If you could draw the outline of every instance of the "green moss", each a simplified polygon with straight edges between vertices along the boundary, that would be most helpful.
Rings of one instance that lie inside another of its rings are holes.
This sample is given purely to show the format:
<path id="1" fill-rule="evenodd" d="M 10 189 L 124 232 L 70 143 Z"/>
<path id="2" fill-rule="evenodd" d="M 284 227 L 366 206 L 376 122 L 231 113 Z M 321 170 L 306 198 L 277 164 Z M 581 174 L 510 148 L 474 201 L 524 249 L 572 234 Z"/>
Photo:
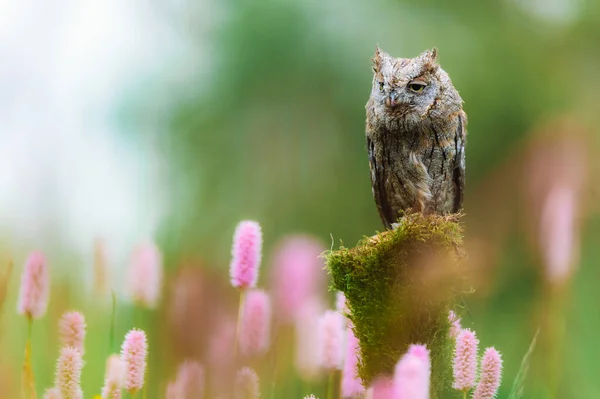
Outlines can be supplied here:
<path id="1" fill-rule="evenodd" d="M 462 227 L 459 222 L 460 215 L 442 216 L 406 215 L 396 230 L 383 232 L 369 238 L 365 237 L 353 248 L 342 247 L 326 255 L 328 269 L 332 276 L 333 288 L 345 294 L 355 334 L 360 341 L 361 359 L 359 366 L 359 375 L 367 387 L 377 375 L 392 375 L 396 362 L 412 343 L 426 344 L 431 351 L 432 365 L 432 384 L 434 393 L 443 390 L 449 384 L 452 343 L 449 338 L 448 312 L 454 302 L 462 280 L 461 261 L 464 257 L 462 246 Z"/>

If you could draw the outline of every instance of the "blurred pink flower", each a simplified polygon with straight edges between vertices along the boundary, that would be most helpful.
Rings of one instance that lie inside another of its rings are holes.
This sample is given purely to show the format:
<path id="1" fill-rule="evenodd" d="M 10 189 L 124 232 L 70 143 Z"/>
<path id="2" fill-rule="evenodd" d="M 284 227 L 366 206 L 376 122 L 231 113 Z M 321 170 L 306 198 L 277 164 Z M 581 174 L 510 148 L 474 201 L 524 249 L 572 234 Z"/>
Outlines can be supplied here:
<path id="1" fill-rule="evenodd" d="M 570 186 L 554 186 L 545 199 L 543 206 L 540 223 L 540 245 L 546 267 L 546 272 L 551 282 L 558 282 L 564 280 L 569 274 L 575 262 L 577 243 L 575 220 L 577 211 L 576 210 L 577 202 L 575 192 Z"/>
<path id="2" fill-rule="evenodd" d="M 150 308 L 155 308 L 161 296 L 163 274 L 162 257 L 160 252 L 154 243 L 146 243 L 135 247 L 132 257 L 128 272 L 128 293 L 132 300 L 138 305 Z"/>
<path id="3" fill-rule="evenodd" d="M 430 376 L 431 372 L 429 352 L 424 345 L 411 345 L 409 351 L 400 360 L 396 366 L 394 380 L 397 399 L 429 399 Z"/>
<path id="4" fill-rule="evenodd" d="M 107 359 L 105 377 L 105 383 L 102 392 L 102 399 L 121 399 L 122 395 L 122 389 L 124 386 L 126 369 L 124 361 L 117 355 L 112 355 Z"/>
<path id="5" fill-rule="evenodd" d="M 262 355 L 268 351 L 270 343 L 271 321 L 271 303 L 270 298 L 267 293 L 261 290 L 252 290 L 247 293 L 244 300 L 240 323 L 240 332 L 239 341 L 241 352 L 245 355 Z"/>
<path id="6" fill-rule="evenodd" d="M 467 391 L 474 387 L 475 385 L 477 374 L 477 361 L 478 341 L 475 333 L 469 329 L 462 329 L 456 340 L 455 351 L 453 365 L 453 371 L 454 379 L 453 388 L 462 391 Z"/>
<path id="7" fill-rule="evenodd" d="M 247 220 L 239 223 L 235 230 L 232 249 L 232 259 L 230 265 L 230 273 L 231 283 L 233 287 L 244 289 L 249 288 L 254 288 L 257 282 L 262 253 L 262 233 L 260 225 L 256 222 Z"/>
<path id="8" fill-rule="evenodd" d="M 247 367 L 245 367 L 238 371 L 235 379 L 234 396 L 235 399 L 257 399 L 260 397 L 259 382 L 258 376 L 254 370 Z"/>
<path id="9" fill-rule="evenodd" d="M 335 311 L 328 310 L 319 318 L 318 333 L 318 349 L 320 364 L 326 370 L 330 370 L 340 369 L 342 365 L 343 347 L 344 320 L 342 315 Z"/>
<path id="10" fill-rule="evenodd" d="M 357 374 L 357 369 L 360 353 L 359 341 L 355 336 L 351 327 L 346 327 L 346 351 L 345 355 L 341 386 L 341 394 L 343 398 L 359 398 L 364 394 L 365 390 L 360 379 Z"/>
<path id="11" fill-rule="evenodd" d="M 233 349 L 236 331 L 236 323 L 230 320 L 219 320 L 216 327 L 209 340 L 208 355 L 210 366 L 221 370 L 229 364 L 231 363 L 233 355 Z"/>
<path id="12" fill-rule="evenodd" d="M 124 387 L 131 395 L 143 388 L 145 376 L 146 368 L 148 344 L 145 332 L 141 330 L 133 329 L 126 334 L 122 347 L 121 354 L 121 358 L 125 364 L 125 382 Z"/>
<path id="13" fill-rule="evenodd" d="M 473 394 L 473 399 L 491 399 L 495 398 L 501 382 L 502 360 L 499 352 L 492 347 L 486 349 L 481 362 L 480 380 Z"/>
<path id="14" fill-rule="evenodd" d="M 309 395 L 308 395 L 303 398 L 305 399 L 318 399 L 314 396 L 316 395 L 311 395 L 313 394 Z"/>
<path id="15" fill-rule="evenodd" d="M 202 399 L 204 395 L 205 377 L 204 368 L 197 361 L 185 361 L 179 366 L 176 382 L 177 389 L 181 399 L 193 398 L 196 399 Z"/>
<path id="16" fill-rule="evenodd" d="M 426 345 L 417 344 L 413 344 L 409 346 L 407 353 L 415 356 L 422 360 L 427 367 L 430 374 L 431 368 L 431 364 L 430 353 Z"/>
<path id="17" fill-rule="evenodd" d="M 451 325 L 449 335 L 450 333 L 450 337 L 456 339 L 462 329 L 461 323 L 461 319 L 458 317 L 454 311 L 450 310 L 449 315 L 449 321 Z"/>
<path id="18" fill-rule="evenodd" d="M 380 377 L 373 382 L 369 390 L 371 395 L 367 395 L 368 398 L 373 399 L 397 399 L 394 381 L 392 379 L 384 377 Z"/>
<path id="19" fill-rule="evenodd" d="M 346 314 L 348 313 L 348 310 L 346 302 L 346 298 L 343 292 L 337 291 L 336 294 L 336 310 L 345 315 Z"/>
<path id="20" fill-rule="evenodd" d="M 83 399 L 83 393 L 80 384 L 83 362 L 80 351 L 72 347 L 65 347 L 61 349 L 57 365 L 55 381 L 55 385 L 60 392 L 62 399 Z"/>
<path id="21" fill-rule="evenodd" d="M 83 356 L 84 352 L 84 341 L 86 333 L 86 325 L 84 316 L 80 312 L 74 311 L 67 312 L 62 315 L 59 321 L 59 337 L 62 346 L 71 346 L 78 350 Z"/>
<path id="22" fill-rule="evenodd" d="M 55 388 L 50 388 L 46 390 L 43 396 L 43 399 L 62 399 L 61 396 L 60 390 L 59 389 L 54 387 Z"/>
<path id="23" fill-rule="evenodd" d="M 321 296 L 325 289 L 325 282 L 324 261 L 319 257 L 326 249 L 322 243 L 313 237 L 301 235 L 295 235 L 282 239 L 273 253 L 273 263 L 271 269 L 271 285 L 274 298 L 275 311 L 279 319 L 285 323 L 292 323 L 298 315 L 306 301 L 313 296 Z"/>
<path id="24" fill-rule="evenodd" d="M 324 307 L 323 303 L 315 297 L 308 299 L 306 303 L 301 307 L 295 320 L 295 331 L 296 341 L 295 348 L 296 352 L 295 361 L 296 368 L 301 377 L 306 380 L 311 380 L 317 377 L 319 373 L 320 361 L 318 351 L 318 330 L 319 318 L 323 311 Z"/>
<path id="25" fill-rule="evenodd" d="M 37 251 L 30 254 L 26 261 L 24 269 L 22 273 L 20 290 L 17 308 L 18 313 L 26 316 L 31 319 L 39 318 L 45 315 L 48 303 L 50 286 L 49 274 L 45 257 L 41 252 Z"/>
<path id="26" fill-rule="evenodd" d="M 177 383 L 178 382 L 169 382 L 167 385 L 165 396 L 166 399 L 181 399 L 181 395 L 179 387 Z"/>

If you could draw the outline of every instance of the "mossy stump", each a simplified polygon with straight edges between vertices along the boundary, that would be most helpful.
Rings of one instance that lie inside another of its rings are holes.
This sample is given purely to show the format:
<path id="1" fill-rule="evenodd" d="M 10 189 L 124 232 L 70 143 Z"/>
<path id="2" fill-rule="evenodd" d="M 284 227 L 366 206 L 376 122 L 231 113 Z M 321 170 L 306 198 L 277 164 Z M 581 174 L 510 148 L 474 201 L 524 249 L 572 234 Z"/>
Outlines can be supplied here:
<path id="1" fill-rule="evenodd" d="M 449 336 L 448 314 L 455 302 L 463 281 L 461 269 L 465 255 L 462 245 L 462 227 L 459 222 L 460 215 L 445 216 L 412 214 L 403 217 L 395 230 L 382 232 L 372 237 L 365 237 L 353 248 L 342 247 L 326 254 L 327 265 L 333 281 L 333 287 L 345 294 L 350 318 L 356 336 L 360 342 L 361 359 L 358 368 L 358 373 L 365 386 L 369 386 L 375 377 L 392 375 L 397 362 L 411 344 L 426 344 L 430 351 L 432 363 L 432 392 L 434 396 L 449 386 L 450 382 L 453 344 Z"/>

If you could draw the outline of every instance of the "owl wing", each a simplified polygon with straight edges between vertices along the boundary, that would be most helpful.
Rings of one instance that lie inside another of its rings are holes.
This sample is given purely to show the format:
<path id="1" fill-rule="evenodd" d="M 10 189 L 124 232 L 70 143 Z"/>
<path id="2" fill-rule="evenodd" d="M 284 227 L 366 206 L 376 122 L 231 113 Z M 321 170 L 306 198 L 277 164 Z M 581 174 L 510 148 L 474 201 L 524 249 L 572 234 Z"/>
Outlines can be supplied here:
<path id="1" fill-rule="evenodd" d="M 381 219 L 387 229 L 391 229 L 391 224 L 397 222 L 397 217 L 395 217 L 386 196 L 385 183 L 386 177 L 383 165 L 378 165 L 377 158 L 375 152 L 374 144 L 370 137 L 367 134 L 367 145 L 369 156 L 369 161 L 372 190 L 378 211 Z"/>
<path id="2" fill-rule="evenodd" d="M 465 175 L 465 155 L 466 133 L 466 125 L 467 121 L 465 111 L 461 111 L 458 116 L 458 123 L 457 130 L 455 134 L 455 163 L 453 171 L 453 182 L 455 186 L 455 194 L 453 212 L 457 212 L 461 209 L 464 195 Z"/>

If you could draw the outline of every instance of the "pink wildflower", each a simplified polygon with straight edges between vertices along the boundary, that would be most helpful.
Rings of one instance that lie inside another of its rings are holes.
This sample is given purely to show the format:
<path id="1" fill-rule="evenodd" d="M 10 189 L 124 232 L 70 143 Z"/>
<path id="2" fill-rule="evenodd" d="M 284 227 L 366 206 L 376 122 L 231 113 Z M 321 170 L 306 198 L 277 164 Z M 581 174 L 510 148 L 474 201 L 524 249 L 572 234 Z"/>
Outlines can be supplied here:
<path id="1" fill-rule="evenodd" d="M 129 331 L 125 337 L 122 347 L 121 356 L 125 364 L 125 382 L 124 387 L 131 395 L 143 388 L 146 370 L 147 354 L 148 346 L 145 331 L 134 329 Z"/>
<path id="2" fill-rule="evenodd" d="M 542 212 L 540 226 L 540 242 L 546 267 L 547 274 L 552 282 L 559 282 L 565 279 L 571 271 L 576 256 L 577 242 L 575 221 L 577 210 L 577 200 L 574 189 L 566 187 L 559 186 L 552 189 L 545 200 Z"/>
<path id="3" fill-rule="evenodd" d="M 59 336 L 62 346 L 71 346 L 78 350 L 83 356 L 84 352 L 84 341 L 86 333 L 86 325 L 84 316 L 80 312 L 74 311 L 67 312 L 62 315 L 59 321 Z"/>
<path id="4" fill-rule="evenodd" d="M 416 356 L 426 364 L 428 370 L 431 371 L 431 366 L 430 353 L 426 345 L 414 344 L 409 346 L 407 353 Z"/>
<path id="5" fill-rule="evenodd" d="M 450 337 L 456 339 L 462 329 L 461 323 L 461 319 L 458 317 L 454 311 L 450 310 L 448 319 L 451 325 L 449 335 L 450 333 Z"/>
<path id="6" fill-rule="evenodd" d="M 235 322 L 228 320 L 221 320 L 216 323 L 215 331 L 211 335 L 209 339 L 208 355 L 210 366 L 219 370 L 219 374 L 223 374 L 224 370 L 231 362 L 233 354 L 233 348 L 235 340 L 236 328 Z"/>
<path id="7" fill-rule="evenodd" d="M 346 349 L 341 386 L 341 393 L 343 398 L 356 398 L 361 397 L 365 390 L 360 379 L 357 374 L 357 369 L 359 358 L 359 341 L 355 336 L 352 329 L 348 327 L 346 330 L 347 332 Z"/>
<path id="8" fill-rule="evenodd" d="M 59 389 L 54 387 L 55 388 L 50 388 L 46 390 L 44 394 L 43 399 L 62 399 L 61 396 L 60 390 Z"/>
<path id="9" fill-rule="evenodd" d="M 431 371 L 429 353 L 425 346 L 421 345 L 412 345 L 408 352 L 400 360 L 396 366 L 395 373 L 395 383 L 396 395 L 398 399 L 429 399 L 430 375 Z"/>
<path id="10" fill-rule="evenodd" d="M 64 347 L 61 350 L 57 365 L 55 381 L 55 385 L 60 392 L 62 399 L 83 399 L 83 393 L 80 384 L 83 362 L 80 351 L 72 347 Z"/>
<path id="11" fill-rule="evenodd" d="M 303 398 L 305 399 L 318 399 L 314 396 L 316 395 L 311 395 L 313 394 L 309 395 L 308 395 Z"/>
<path id="12" fill-rule="evenodd" d="M 486 349 L 486 350 L 481 361 L 481 373 L 480 380 L 473 394 L 473 399 L 491 399 L 495 398 L 501 382 L 502 362 L 499 352 L 492 347 L 491 347 Z"/>
<path id="13" fill-rule="evenodd" d="M 346 303 L 346 298 L 343 292 L 338 291 L 337 293 L 336 291 L 336 310 L 341 313 L 344 314 L 348 313 L 348 309 Z"/>
<path id="14" fill-rule="evenodd" d="M 236 376 L 234 390 L 234 399 L 257 399 L 260 397 L 259 384 L 259 380 L 257 375 L 255 371 L 247 367 L 245 367 L 238 371 Z"/>
<path id="15" fill-rule="evenodd" d="M 455 352 L 454 356 L 453 367 L 454 381 L 453 388 L 462 391 L 467 391 L 474 387 L 475 385 L 477 374 L 477 359 L 478 341 L 474 332 L 469 329 L 462 329 L 456 340 Z"/>
<path id="16" fill-rule="evenodd" d="M 321 368 L 322 367 L 330 371 L 341 368 L 343 352 L 343 316 L 334 311 L 328 310 L 321 317 L 319 321 L 318 332 L 318 350 Z"/>
<path id="17" fill-rule="evenodd" d="M 260 225 L 254 221 L 243 221 L 238 224 L 235 231 L 232 249 L 232 259 L 230 265 L 230 273 L 231 283 L 234 287 L 243 289 L 256 287 L 262 251 L 262 233 Z"/>
<path id="18" fill-rule="evenodd" d="M 324 261 L 319 257 L 326 249 L 321 242 L 310 236 L 297 235 L 285 238 L 278 244 L 273 255 L 273 264 L 271 270 L 271 285 L 274 298 L 275 311 L 279 319 L 285 323 L 293 323 L 299 314 L 306 301 L 316 296 L 319 300 L 325 284 Z"/>
<path id="19" fill-rule="evenodd" d="M 267 352 L 270 342 L 271 316 L 271 302 L 267 293 L 261 290 L 254 290 L 247 293 L 244 300 L 240 324 L 240 332 L 239 341 L 241 352 L 246 355 L 261 355 Z"/>
<path id="20" fill-rule="evenodd" d="M 166 399 L 180 399 L 181 396 L 179 388 L 177 382 L 169 382 L 167 385 L 165 396 Z"/>
<path id="21" fill-rule="evenodd" d="M 323 311 L 324 305 L 314 297 L 308 300 L 301 308 L 295 320 L 295 333 L 296 339 L 295 348 L 296 352 L 295 361 L 296 369 L 304 380 L 311 380 L 318 377 L 320 361 L 318 351 L 318 333 L 319 318 Z"/>
<path id="22" fill-rule="evenodd" d="M 375 380 L 372 385 L 370 389 L 370 399 L 396 399 L 396 394 L 395 385 L 393 380 L 389 378 L 382 377 Z"/>
<path id="23" fill-rule="evenodd" d="M 192 361 L 186 361 L 179 366 L 176 383 L 181 398 L 187 398 L 202 399 L 204 394 L 205 378 L 204 369 L 198 362 Z"/>
<path id="24" fill-rule="evenodd" d="M 138 246 L 134 250 L 128 272 L 128 292 L 133 301 L 138 305 L 153 309 L 157 304 L 160 298 L 162 287 L 163 270 L 161 253 L 154 243 L 147 243 Z"/>
<path id="25" fill-rule="evenodd" d="M 102 399 L 121 399 L 122 395 L 122 390 L 125 380 L 125 364 L 121 358 L 117 355 L 111 355 L 107 360 L 105 378 L 105 383 L 102 392 Z"/>
<path id="26" fill-rule="evenodd" d="M 42 252 L 34 252 L 29 255 L 22 273 L 20 290 L 18 302 L 18 312 L 31 319 L 41 318 L 46 312 L 48 303 L 50 286 L 49 278 L 49 274 L 45 257 Z"/>

